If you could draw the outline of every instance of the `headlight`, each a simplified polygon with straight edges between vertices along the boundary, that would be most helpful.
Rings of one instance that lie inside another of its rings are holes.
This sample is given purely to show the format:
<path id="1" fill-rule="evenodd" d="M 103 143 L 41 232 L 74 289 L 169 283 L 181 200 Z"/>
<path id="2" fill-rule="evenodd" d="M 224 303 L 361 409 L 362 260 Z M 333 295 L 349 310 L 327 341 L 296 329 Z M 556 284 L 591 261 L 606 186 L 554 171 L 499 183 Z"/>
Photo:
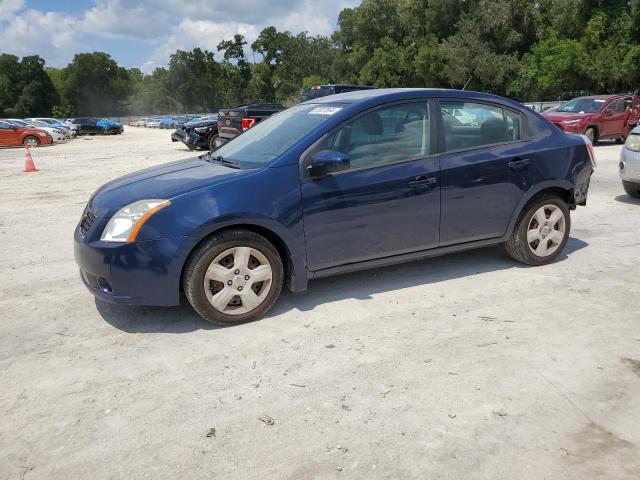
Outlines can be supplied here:
<path id="1" fill-rule="evenodd" d="M 134 242 L 140 229 L 151 216 L 163 208 L 169 206 L 171 202 L 168 200 L 152 199 L 138 201 L 126 206 L 118 211 L 109 221 L 103 231 L 101 237 L 101 241 L 112 242 Z"/>
<path id="2" fill-rule="evenodd" d="M 205 133 L 211 128 L 206 126 L 204 127 L 198 127 L 194 129 L 195 132 L 200 134 Z"/>
<path id="3" fill-rule="evenodd" d="M 624 146 L 628 149 L 635 152 L 639 152 L 640 150 L 640 135 L 636 134 L 633 134 L 628 136 L 625 142 Z"/>
<path id="4" fill-rule="evenodd" d="M 563 124 L 568 125 L 573 125 L 578 123 L 581 121 L 578 119 L 574 120 L 566 120 L 562 122 Z"/>

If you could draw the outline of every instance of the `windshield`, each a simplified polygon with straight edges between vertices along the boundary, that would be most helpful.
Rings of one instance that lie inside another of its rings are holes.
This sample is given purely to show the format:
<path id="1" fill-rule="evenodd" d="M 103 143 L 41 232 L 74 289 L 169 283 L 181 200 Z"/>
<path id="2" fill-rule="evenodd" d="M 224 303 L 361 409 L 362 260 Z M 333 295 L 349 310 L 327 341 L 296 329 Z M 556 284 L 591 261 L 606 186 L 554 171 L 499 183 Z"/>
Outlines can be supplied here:
<path id="1" fill-rule="evenodd" d="M 557 110 L 561 112 L 580 113 L 594 113 L 598 112 L 605 103 L 605 99 L 599 99 L 584 98 L 580 99 L 575 99 L 568 102 Z"/>
<path id="2" fill-rule="evenodd" d="M 214 158 L 219 156 L 226 160 L 234 163 L 243 168 L 260 168 L 280 156 L 302 138 L 323 123 L 340 110 L 341 106 L 331 105 L 304 104 L 287 109 L 272 116 L 243 133 L 211 154 Z"/>

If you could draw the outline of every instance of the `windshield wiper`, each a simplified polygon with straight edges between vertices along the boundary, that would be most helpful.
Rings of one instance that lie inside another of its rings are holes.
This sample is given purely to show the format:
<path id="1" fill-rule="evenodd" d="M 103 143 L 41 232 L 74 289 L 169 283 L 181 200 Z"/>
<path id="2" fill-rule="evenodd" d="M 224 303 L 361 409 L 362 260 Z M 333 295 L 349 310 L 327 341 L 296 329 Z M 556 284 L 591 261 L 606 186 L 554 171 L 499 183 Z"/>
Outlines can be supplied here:
<path id="1" fill-rule="evenodd" d="M 220 155 L 216 156 L 211 153 L 206 154 L 201 157 L 203 160 L 208 161 L 212 163 L 214 162 L 218 162 L 222 165 L 229 166 L 227 167 L 238 169 L 243 169 L 240 165 L 232 161 L 226 159 Z"/>

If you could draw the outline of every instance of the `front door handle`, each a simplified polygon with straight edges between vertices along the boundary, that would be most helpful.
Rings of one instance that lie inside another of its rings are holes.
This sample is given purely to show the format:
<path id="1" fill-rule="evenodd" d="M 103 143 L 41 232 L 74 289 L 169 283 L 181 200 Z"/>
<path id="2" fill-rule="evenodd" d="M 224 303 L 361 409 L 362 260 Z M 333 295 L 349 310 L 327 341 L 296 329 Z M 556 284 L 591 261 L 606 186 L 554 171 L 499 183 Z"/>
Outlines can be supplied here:
<path id="1" fill-rule="evenodd" d="M 515 158 L 509 162 L 509 166 L 512 170 L 517 171 L 521 171 L 527 168 L 531 164 L 531 160 L 530 159 L 522 158 Z"/>
<path id="2" fill-rule="evenodd" d="M 437 183 L 437 179 L 434 177 L 428 177 L 425 175 L 420 175 L 412 179 L 408 184 L 410 188 L 419 189 L 429 188 Z"/>

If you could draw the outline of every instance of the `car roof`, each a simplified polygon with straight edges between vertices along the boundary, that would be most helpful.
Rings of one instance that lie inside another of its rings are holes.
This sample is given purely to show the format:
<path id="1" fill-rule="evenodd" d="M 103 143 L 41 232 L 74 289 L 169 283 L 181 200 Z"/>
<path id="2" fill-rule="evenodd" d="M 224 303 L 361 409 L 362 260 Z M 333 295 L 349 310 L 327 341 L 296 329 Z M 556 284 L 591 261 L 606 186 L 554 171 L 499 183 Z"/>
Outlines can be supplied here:
<path id="1" fill-rule="evenodd" d="M 632 94 L 612 94 L 610 95 L 598 95 L 586 96 L 576 97 L 576 99 L 586 99 L 601 100 L 605 100 L 617 98 L 621 98 L 628 97 L 632 96 Z"/>
<path id="2" fill-rule="evenodd" d="M 502 97 L 488 93 L 465 90 L 446 89 L 432 88 L 382 88 L 380 89 L 365 89 L 317 98 L 303 102 L 310 104 L 354 104 L 371 101 L 386 102 L 416 98 L 456 98 L 480 100 L 506 102 L 520 109 L 523 105 Z"/>

